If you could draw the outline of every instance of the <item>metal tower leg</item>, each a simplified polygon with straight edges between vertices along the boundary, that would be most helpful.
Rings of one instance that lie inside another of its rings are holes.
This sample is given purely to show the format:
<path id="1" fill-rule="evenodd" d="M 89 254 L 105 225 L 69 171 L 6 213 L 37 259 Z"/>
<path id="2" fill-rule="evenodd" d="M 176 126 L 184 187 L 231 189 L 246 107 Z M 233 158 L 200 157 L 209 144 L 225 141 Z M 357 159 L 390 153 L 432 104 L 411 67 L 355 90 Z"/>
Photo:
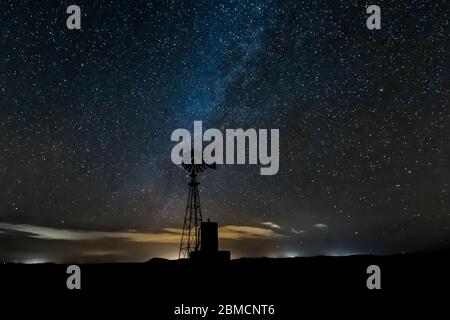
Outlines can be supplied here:
<path id="1" fill-rule="evenodd" d="M 189 193 L 187 201 L 183 226 L 182 236 L 180 245 L 179 258 L 188 258 L 191 251 L 198 251 L 200 248 L 200 237 L 202 218 L 198 188 L 199 183 L 196 180 L 196 174 L 192 172 L 191 176 L 191 180 L 189 184 Z"/>

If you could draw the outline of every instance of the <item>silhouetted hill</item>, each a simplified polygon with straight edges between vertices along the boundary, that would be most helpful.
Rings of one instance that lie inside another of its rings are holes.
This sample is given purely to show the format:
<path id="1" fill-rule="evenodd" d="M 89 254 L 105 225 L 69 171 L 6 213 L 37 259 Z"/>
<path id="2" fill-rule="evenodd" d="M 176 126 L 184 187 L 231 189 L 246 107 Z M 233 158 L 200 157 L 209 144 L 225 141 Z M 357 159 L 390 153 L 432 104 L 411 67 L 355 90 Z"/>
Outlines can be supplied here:
<path id="1" fill-rule="evenodd" d="M 387 256 L 367 256 L 288 258 L 277 259 L 265 258 L 256 259 L 244 258 L 222 263 L 195 262 L 188 260 L 173 261 L 162 259 L 153 259 L 145 263 L 95 264 L 80 265 L 82 274 L 82 290 L 78 292 L 66 290 L 66 265 L 49 264 L 35 265 L 5 264 L 0 266 L 0 281 L 3 292 L 13 293 L 30 293 L 34 298 L 59 295 L 65 297 L 81 299 L 82 303 L 92 303 L 98 299 L 104 299 L 118 311 L 130 302 L 134 305 L 133 312 L 142 309 L 163 315 L 156 319 L 177 319 L 170 316 L 177 305 L 260 304 L 274 304 L 277 308 L 279 317 L 263 319 L 290 319 L 287 314 L 298 314 L 303 310 L 331 304 L 351 308 L 355 303 L 361 306 L 388 305 L 394 308 L 398 307 L 399 299 L 406 299 L 411 302 L 419 300 L 445 298 L 441 291 L 449 287 L 449 267 L 448 252 L 426 254 L 399 255 Z M 381 269 L 381 290 L 368 290 L 366 284 L 368 265 L 378 265 Z"/>

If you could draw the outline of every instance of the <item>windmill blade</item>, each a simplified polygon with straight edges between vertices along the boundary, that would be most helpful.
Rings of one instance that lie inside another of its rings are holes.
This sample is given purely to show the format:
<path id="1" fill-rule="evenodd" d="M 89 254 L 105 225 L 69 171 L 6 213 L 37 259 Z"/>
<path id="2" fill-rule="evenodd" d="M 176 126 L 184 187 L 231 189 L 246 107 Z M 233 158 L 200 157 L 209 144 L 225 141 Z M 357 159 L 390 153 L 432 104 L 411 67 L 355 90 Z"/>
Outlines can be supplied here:
<path id="1" fill-rule="evenodd" d="M 182 166 L 186 171 L 191 172 L 193 168 L 193 166 L 189 164 L 182 163 Z"/>
<path id="2" fill-rule="evenodd" d="M 184 169 L 189 172 L 199 173 L 204 171 L 207 169 L 212 169 L 216 170 L 216 163 L 209 164 L 204 161 L 200 164 L 195 164 L 194 160 L 194 154 L 192 151 L 191 162 L 192 163 L 184 163 L 184 162 L 181 164 Z"/>
<path id="3" fill-rule="evenodd" d="M 206 167 L 212 169 L 216 170 L 216 163 L 211 163 L 213 164 L 206 164 Z"/>

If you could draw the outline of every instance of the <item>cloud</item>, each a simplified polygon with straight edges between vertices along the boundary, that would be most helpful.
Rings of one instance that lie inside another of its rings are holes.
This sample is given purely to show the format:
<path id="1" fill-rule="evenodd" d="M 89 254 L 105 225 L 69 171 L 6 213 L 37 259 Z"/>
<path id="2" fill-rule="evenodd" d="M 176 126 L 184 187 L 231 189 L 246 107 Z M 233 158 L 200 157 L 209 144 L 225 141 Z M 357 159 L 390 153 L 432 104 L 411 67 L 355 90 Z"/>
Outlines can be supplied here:
<path id="1" fill-rule="evenodd" d="M 265 228 L 255 227 L 249 226 L 229 225 L 219 228 L 219 237 L 222 239 L 234 239 L 238 240 L 243 239 L 251 239 L 272 238 L 278 238 L 283 236 L 275 232 L 274 230 Z"/>
<path id="2" fill-rule="evenodd" d="M 134 230 L 116 231 L 102 231 L 84 230 L 64 229 L 23 224 L 0 223 L 0 233 L 15 232 L 25 233 L 30 238 L 46 240 L 85 241 L 91 241 L 109 239 L 119 239 L 133 242 L 150 243 L 178 243 L 181 237 L 182 229 L 174 228 L 165 228 L 159 232 L 139 232 Z M 239 240 L 244 239 L 278 238 L 282 236 L 270 229 L 250 226 L 228 225 L 219 228 L 219 237 L 223 239 Z"/>
<path id="3" fill-rule="evenodd" d="M 313 226 L 318 229 L 322 229 L 323 230 L 328 228 L 328 225 L 322 223 L 318 223 Z"/>
<path id="4" fill-rule="evenodd" d="M 280 229 L 282 228 L 278 225 L 272 222 L 263 222 L 260 224 L 267 226 L 268 226 L 274 229 Z"/>
<path id="5" fill-rule="evenodd" d="M 292 228 L 290 229 L 292 233 L 297 234 L 302 234 L 308 232 L 305 230 L 298 230 L 294 228 Z"/>
<path id="6" fill-rule="evenodd" d="M 45 227 L 25 224 L 20 224 L 0 223 L 0 229 L 8 231 L 14 231 L 28 234 L 29 237 L 38 239 L 49 240 L 87 241 L 91 240 L 110 239 L 122 239 L 137 242 L 149 242 L 174 243 L 179 241 L 180 234 L 174 232 L 166 229 L 161 232 L 145 232 L 123 231 L 102 231 L 80 230 L 62 229 L 49 227 Z"/>

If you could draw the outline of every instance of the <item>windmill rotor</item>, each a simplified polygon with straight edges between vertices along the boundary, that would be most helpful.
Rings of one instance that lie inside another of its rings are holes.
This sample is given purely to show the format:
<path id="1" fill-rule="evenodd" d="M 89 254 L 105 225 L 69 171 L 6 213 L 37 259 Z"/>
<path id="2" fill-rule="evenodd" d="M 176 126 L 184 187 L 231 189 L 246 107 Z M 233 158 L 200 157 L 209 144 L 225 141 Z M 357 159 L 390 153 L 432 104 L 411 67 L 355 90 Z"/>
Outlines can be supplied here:
<path id="1" fill-rule="evenodd" d="M 195 161 L 194 152 L 192 151 L 190 164 L 182 162 L 182 166 L 187 172 L 197 174 L 207 169 L 216 169 L 216 163 L 215 163 L 210 164 L 206 163 L 203 159 L 201 164 L 195 164 L 194 159 Z"/>

